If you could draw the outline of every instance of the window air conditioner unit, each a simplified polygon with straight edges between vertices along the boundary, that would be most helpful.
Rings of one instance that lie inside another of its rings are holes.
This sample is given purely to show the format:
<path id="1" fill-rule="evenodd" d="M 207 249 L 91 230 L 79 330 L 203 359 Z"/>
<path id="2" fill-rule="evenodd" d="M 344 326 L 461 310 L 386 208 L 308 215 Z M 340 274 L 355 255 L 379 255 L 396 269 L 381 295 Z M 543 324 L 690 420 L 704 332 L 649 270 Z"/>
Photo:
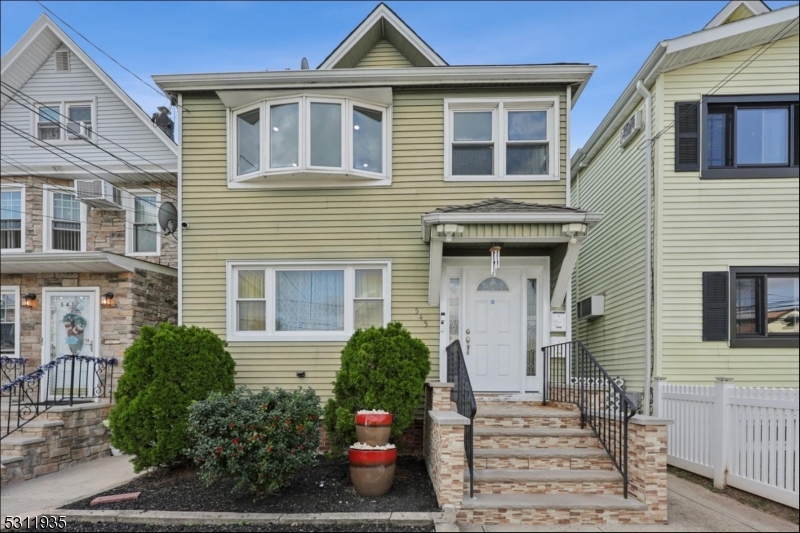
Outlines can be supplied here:
<path id="1" fill-rule="evenodd" d="M 619 138 L 620 146 L 624 147 L 630 143 L 642 127 L 642 114 L 641 110 L 637 110 L 622 127 Z"/>
<path id="2" fill-rule="evenodd" d="M 603 316 L 604 312 L 604 295 L 594 295 L 583 300 L 578 303 L 577 315 L 579 320 L 588 319 Z"/>
<path id="3" fill-rule="evenodd" d="M 122 202 L 122 193 L 119 188 L 104 180 L 100 179 L 79 179 L 75 181 L 75 195 L 78 200 L 92 207 L 108 211 L 117 211 L 123 209 Z"/>

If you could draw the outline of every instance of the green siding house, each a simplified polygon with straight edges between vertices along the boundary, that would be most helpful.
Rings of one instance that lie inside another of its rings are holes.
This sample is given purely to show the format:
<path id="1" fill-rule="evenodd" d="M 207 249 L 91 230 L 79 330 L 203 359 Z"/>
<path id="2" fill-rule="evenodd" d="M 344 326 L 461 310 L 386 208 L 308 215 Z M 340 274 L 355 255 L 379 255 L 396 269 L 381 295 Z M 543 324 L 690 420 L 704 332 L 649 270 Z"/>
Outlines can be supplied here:
<path id="1" fill-rule="evenodd" d="M 155 75 L 159 87 L 178 98 L 182 130 L 180 138 L 180 321 L 212 329 L 224 339 L 237 363 L 237 381 L 248 386 L 314 387 L 323 397 L 329 395 L 343 346 L 355 329 L 400 321 L 432 350 L 432 380 L 445 381 L 445 346 L 460 339 L 476 391 L 542 392 L 541 347 L 570 338 L 568 283 L 583 240 L 602 215 L 570 207 L 569 131 L 571 110 L 596 67 L 586 64 L 451 66 L 382 3 L 316 68 L 268 72 Z M 500 268 L 492 275 L 490 250 L 500 246 Z"/>
<path id="2" fill-rule="evenodd" d="M 659 43 L 588 141 L 572 158 L 571 175 L 573 206 L 605 214 L 585 242 L 571 281 L 574 310 L 573 335 L 584 341 L 611 374 L 625 377 L 629 390 L 649 391 L 650 377 L 664 377 L 675 383 L 711 384 L 719 376 L 732 377 L 741 386 L 798 387 L 798 226 L 798 192 L 800 121 L 798 106 L 798 5 L 772 11 L 761 2 L 730 2 L 709 24 L 694 33 Z M 593 317 L 587 298 L 604 296 L 603 313 Z M 647 242 L 647 210 L 650 214 L 651 241 Z M 651 321 L 647 325 L 649 299 Z"/>

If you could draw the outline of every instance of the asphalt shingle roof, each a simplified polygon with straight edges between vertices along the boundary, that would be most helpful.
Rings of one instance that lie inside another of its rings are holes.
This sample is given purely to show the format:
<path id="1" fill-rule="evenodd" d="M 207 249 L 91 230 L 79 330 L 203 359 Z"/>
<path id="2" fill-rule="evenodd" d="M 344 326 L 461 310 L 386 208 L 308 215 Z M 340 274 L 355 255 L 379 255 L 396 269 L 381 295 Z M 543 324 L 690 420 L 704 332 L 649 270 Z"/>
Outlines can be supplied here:
<path id="1" fill-rule="evenodd" d="M 520 202 L 502 198 L 492 198 L 475 203 L 463 205 L 456 205 L 437 208 L 433 213 L 544 213 L 586 213 L 587 211 L 569 207 L 554 205 L 531 203 Z"/>

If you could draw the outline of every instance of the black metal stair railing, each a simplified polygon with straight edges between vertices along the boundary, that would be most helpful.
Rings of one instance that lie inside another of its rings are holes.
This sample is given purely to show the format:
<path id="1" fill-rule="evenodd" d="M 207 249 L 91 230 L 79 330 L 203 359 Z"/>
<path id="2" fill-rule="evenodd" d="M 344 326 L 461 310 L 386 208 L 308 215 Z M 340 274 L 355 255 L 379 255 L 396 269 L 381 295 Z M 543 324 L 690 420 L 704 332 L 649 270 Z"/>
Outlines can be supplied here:
<path id="1" fill-rule="evenodd" d="M 25 374 L 25 367 L 28 359 L 20 358 L 4 356 L 0 356 L 0 376 L 3 384 L 13 381 L 18 377 Z"/>
<path id="2" fill-rule="evenodd" d="M 2 427 L 0 427 L 0 440 L 24 426 L 46 411 L 57 405 L 73 405 L 77 402 L 105 399 L 113 402 L 113 386 L 114 368 L 118 363 L 118 359 L 75 355 L 62 355 L 26 374 L 19 375 L 7 383 L 3 383 L 0 387 L 2 402 Z"/>
<path id="3" fill-rule="evenodd" d="M 451 394 L 451 401 L 455 402 L 458 413 L 470 419 L 469 425 L 465 426 L 464 435 L 465 452 L 470 478 L 470 497 L 473 497 L 474 475 L 473 436 L 473 429 L 474 419 L 477 413 L 477 406 L 460 343 L 457 339 L 446 348 L 447 360 L 447 378 L 449 382 L 454 384 Z"/>
<path id="4" fill-rule="evenodd" d="M 588 423 L 624 480 L 623 493 L 626 499 L 628 495 L 628 432 L 629 420 L 638 412 L 634 402 L 630 400 L 621 387 L 606 371 L 580 340 L 543 347 L 544 357 L 544 375 L 543 400 L 546 405 L 549 401 L 577 404 L 581 415 L 581 427 Z"/>

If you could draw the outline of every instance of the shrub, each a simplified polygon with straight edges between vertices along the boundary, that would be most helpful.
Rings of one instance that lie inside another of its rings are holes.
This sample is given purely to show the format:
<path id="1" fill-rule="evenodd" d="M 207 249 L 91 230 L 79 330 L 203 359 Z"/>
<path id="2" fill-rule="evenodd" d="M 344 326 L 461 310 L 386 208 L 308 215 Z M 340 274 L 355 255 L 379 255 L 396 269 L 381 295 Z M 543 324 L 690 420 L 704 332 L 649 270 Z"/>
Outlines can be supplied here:
<path id="1" fill-rule="evenodd" d="M 141 328 L 139 337 L 125 352 L 123 363 L 124 372 L 121 376 L 115 393 L 116 405 L 110 412 L 111 440 L 113 446 L 132 456 L 135 472 L 150 467 L 166 466 L 185 459 L 184 451 L 188 445 L 186 427 L 189 405 L 194 401 L 205 399 L 210 391 L 228 392 L 234 389 L 234 361 L 225 349 L 225 345 L 217 335 L 206 329 L 161 323 L 155 328 L 147 326 Z"/>
<path id="2" fill-rule="evenodd" d="M 296 469 L 313 465 L 319 442 L 319 421 L 321 413 L 318 395 L 311 389 L 290 392 L 280 389 L 265 389 L 258 393 L 248 393 L 246 389 L 240 388 L 229 394 L 213 393 L 204 401 L 195 402 L 190 408 L 188 430 L 192 444 L 188 454 L 200 467 L 200 478 L 209 485 L 219 478 L 232 478 L 237 480 L 234 490 L 246 486 L 251 490 L 274 492 L 287 485 Z"/>
<path id="3" fill-rule="evenodd" d="M 354 416 L 360 409 L 383 409 L 393 414 L 392 439 L 396 439 L 413 421 L 414 411 L 421 404 L 424 394 L 424 383 L 430 371 L 430 351 L 423 342 L 412 337 L 399 322 L 393 322 L 384 327 L 356 331 L 342 351 L 341 368 L 337 373 L 333 391 L 334 396 L 326 405 L 324 422 L 332 450 L 335 454 L 356 441 Z"/>

